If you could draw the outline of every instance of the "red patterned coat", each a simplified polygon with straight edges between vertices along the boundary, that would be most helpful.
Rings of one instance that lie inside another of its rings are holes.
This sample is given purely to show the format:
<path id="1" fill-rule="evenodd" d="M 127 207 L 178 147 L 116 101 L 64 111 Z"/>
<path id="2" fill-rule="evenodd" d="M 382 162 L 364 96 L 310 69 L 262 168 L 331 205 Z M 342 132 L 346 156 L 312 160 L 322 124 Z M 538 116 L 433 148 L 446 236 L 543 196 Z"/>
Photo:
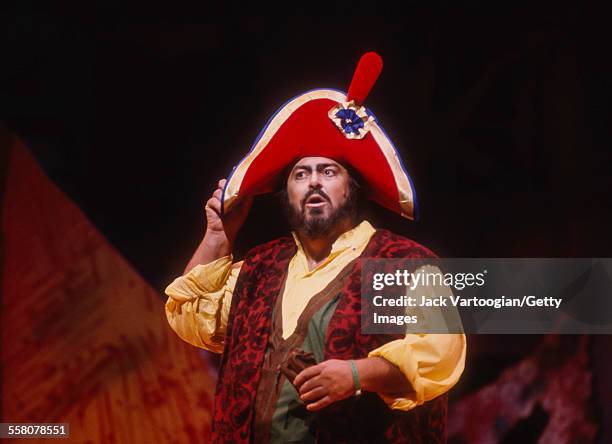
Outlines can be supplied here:
<path id="1" fill-rule="evenodd" d="M 249 443 L 254 441 L 252 432 L 255 398 L 271 327 L 272 310 L 281 290 L 290 260 L 296 254 L 296 246 L 292 238 L 284 237 L 254 248 L 246 256 L 233 293 L 225 344 L 215 396 L 211 443 Z M 408 412 L 390 410 L 375 393 L 365 393 L 359 398 L 350 398 L 336 403 L 321 411 L 316 428 L 317 441 L 321 443 L 444 443 L 446 438 L 447 396 L 443 395 Z M 357 359 L 367 357 L 368 352 L 392 340 L 401 338 L 401 335 L 363 335 L 360 330 L 361 316 L 361 263 L 357 260 L 349 277 L 344 284 L 338 304 L 328 326 L 325 344 L 325 359 Z M 377 230 L 359 258 L 407 258 L 434 257 L 433 253 L 415 242 L 385 230 Z"/>

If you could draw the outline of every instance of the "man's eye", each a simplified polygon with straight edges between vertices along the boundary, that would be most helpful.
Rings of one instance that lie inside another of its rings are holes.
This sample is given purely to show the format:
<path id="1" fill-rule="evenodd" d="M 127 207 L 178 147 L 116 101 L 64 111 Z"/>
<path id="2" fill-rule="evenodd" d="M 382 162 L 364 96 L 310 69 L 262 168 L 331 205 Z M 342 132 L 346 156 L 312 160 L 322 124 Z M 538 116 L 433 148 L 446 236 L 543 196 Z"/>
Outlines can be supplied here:
<path id="1" fill-rule="evenodd" d="M 327 176 L 333 176 L 335 173 L 335 171 L 331 169 L 328 169 L 324 170 L 324 175 Z"/>
<path id="2" fill-rule="evenodd" d="M 304 177 L 305 175 L 306 174 L 302 171 L 295 173 L 295 178 L 298 179 L 300 179 Z"/>

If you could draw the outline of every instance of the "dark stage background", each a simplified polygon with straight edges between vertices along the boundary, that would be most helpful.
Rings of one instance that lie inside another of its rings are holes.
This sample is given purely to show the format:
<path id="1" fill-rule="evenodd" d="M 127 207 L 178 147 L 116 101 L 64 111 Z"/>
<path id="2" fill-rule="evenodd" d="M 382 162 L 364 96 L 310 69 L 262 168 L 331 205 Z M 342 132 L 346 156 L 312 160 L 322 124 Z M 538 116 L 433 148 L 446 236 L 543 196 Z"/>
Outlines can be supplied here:
<path id="1" fill-rule="evenodd" d="M 225 177 L 249 148 L 268 118 L 284 101 L 309 88 L 328 87 L 346 90 L 359 56 L 370 49 L 380 53 L 386 65 L 367 102 L 401 153 L 416 188 L 421 219 L 415 224 L 379 209 L 373 216 L 375 223 L 415 239 L 445 257 L 609 257 L 612 253 L 612 223 L 610 125 L 612 95 L 609 18 L 597 5 L 542 3 L 523 5 L 485 2 L 468 5 L 407 3 L 401 10 L 383 9 L 373 3 L 349 3 L 314 12 L 307 6 L 283 6 L 284 18 L 267 13 L 235 14 L 237 5 L 211 7 L 195 1 L 183 9 L 171 3 L 159 8 L 103 7 L 92 13 L 79 2 L 64 1 L 53 4 L 2 4 L 0 109 L 2 122 L 23 139 L 43 170 L 83 211 L 108 240 L 160 294 L 185 265 L 204 232 L 203 206 L 219 179 Z M 464 378 L 453 395 L 457 399 L 496 379 L 502 370 L 532 352 L 541 338 L 528 336 L 489 337 L 475 339 Z M 238 252 L 287 232 L 273 198 L 262 197 L 256 204 L 237 243 Z M 611 343 L 608 337 L 593 338 L 589 345 L 594 373 L 609 374 L 612 362 L 599 356 Z M 595 377 L 600 431 L 610 433 L 610 399 Z M 133 19 L 108 21 L 129 14 Z"/>

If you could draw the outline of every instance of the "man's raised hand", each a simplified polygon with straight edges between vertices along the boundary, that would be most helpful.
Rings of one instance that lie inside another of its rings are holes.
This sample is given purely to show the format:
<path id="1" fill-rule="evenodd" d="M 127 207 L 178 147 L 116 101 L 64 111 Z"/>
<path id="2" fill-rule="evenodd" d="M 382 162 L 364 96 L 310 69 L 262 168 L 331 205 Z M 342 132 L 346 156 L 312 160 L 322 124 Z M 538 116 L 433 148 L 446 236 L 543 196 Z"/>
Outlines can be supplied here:
<path id="1" fill-rule="evenodd" d="M 223 190 L 227 179 L 221 179 L 218 183 L 218 187 L 213 193 L 210 199 L 206 202 L 205 209 L 207 225 L 206 231 L 206 235 L 217 237 L 225 237 L 231 246 L 233 243 L 249 212 L 253 199 L 252 197 L 248 197 L 237 202 L 232 209 L 221 218 L 221 201 Z"/>
<path id="2" fill-rule="evenodd" d="M 243 224 L 247 216 L 253 201 L 251 197 L 243 199 L 237 202 L 228 213 L 221 217 L 221 199 L 226 180 L 223 179 L 218 182 L 218 186 L 206 203 L 205 208 L 206 219 L 207 225 L 204 237 L 200 243 L 186 267 L 184 273 L 187 273 L 196 266 L 200 264 L 207 264 L 220 258 L 231 254 L 234 241 L 238 232 Z"/>

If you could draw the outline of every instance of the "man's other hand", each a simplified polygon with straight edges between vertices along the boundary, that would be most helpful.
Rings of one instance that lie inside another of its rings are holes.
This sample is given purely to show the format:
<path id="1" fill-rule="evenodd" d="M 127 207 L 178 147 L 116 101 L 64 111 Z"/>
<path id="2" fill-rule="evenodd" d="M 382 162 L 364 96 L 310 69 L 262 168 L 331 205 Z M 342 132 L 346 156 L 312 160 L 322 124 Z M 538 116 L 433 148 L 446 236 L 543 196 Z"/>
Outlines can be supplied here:
<path id="1" fill-rule="evenodd" d="M 309 367 L 298 374 L 294 380 L 294 384 L 298 389 L 301 400 L 305 402 L 306 406 L 309 411 L 314 411 L 322 409 L 333 403 L 349 397 L 355 392 L 351 366 L 349 361 L 343 360 L 331 359 L 314 366 Z"/>

